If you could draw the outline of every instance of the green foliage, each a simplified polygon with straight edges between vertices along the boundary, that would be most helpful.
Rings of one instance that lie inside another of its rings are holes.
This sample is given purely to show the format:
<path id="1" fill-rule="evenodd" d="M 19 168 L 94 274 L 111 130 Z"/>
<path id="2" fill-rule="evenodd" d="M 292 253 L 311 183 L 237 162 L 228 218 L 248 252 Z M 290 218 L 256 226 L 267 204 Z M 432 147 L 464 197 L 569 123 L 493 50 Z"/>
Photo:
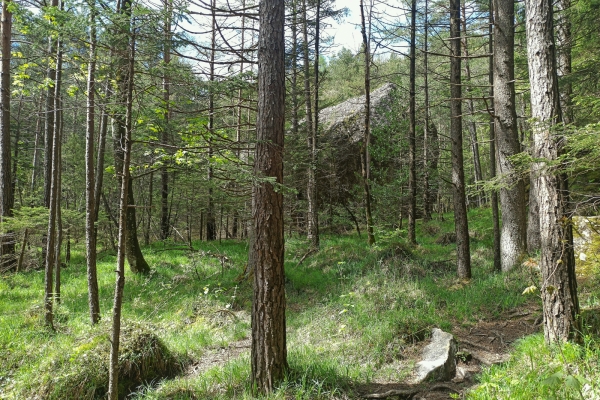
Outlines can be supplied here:
<path id="1" fill-rule="evenodd" d="M 550 345 L 546 344 L 542 333 L 522 339 L 516 346 L 510 361 L 503 365 L 494 366 L 484 371 L 481 377 L 481 384 L 468 394 L 468 399 L 579 399 L 596 398 L 600 393 L 597 382 L 600 378 L 598 366 L 598 360 L 600 356 L 600 348 L 596 339 L 586 334 L 583 345 L 568 343 Z"/>

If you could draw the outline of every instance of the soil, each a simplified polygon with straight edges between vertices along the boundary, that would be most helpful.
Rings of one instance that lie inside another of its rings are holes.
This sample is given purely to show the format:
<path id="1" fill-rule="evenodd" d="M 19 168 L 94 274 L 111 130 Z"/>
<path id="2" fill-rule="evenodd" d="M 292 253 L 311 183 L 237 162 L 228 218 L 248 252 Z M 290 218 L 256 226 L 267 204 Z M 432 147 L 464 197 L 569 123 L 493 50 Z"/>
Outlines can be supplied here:
<path id="1" fill-rule="evenodd" d="M 366 385 L 359 385 L 355 389 L 359 397 L 369 399 L 406 399 L 419 400 L 423 399 L 434 400 L 461 398 L 468 389 L 476 385 L 475 376 L 480 373 L 483 367 L 507 361 L 510 357 L 511 345 L 520 338 L 541 330 L 541 310 L 538 304 L 529 304 L 507 313 L 495 319 L 482 321 L 468 328 L 458 326 L 452 331 L 458 343 L 458 350 L 457 375 L 451 382 L 432 382 L 413 385 L 406 383 L 375 381 Z M 410 354 L 411 359 L 416 354 L 415 362 L 419 361 L 420 351 L 427 343 L 415 344 L 413 349 L 407 349 L 405 354 Z"/>
<path id="2" fill-rule="evenodd" d="M 466 328 L 458 326 L 452 331 L 458 343 L 457 375 L 451 382 L 429 382 L 416 385 L 410 384 L 411 378 L 402 383 L 376 379 L 371 383 L 352 387 L 354 395 L 344 394 L 341 399 L 361 398 L 370 399 L 387 399 L 436 400 L 462 398 L 465 392 L 476 384 L 475 376 L 480 373 L 483 367 L 507 361 L 510 356 L 511 345 L 520 338 L 539 331 L 541 327 L 541 310 L 538 304 L 529 304 L 506 313 L 497 318 L 478 322 L 474 326 Z M 202 373 L 212 367 L 221 365 L 250 351 L 250 338 L 229 344 L 229 346 L 210 349 L 202 358 L 189 366 L 185 372 L 188 377 Z M 427 344 L 426 340 L 408 347 L 402 352 L 403 363 L 418 362 L 423 349 Z"/>

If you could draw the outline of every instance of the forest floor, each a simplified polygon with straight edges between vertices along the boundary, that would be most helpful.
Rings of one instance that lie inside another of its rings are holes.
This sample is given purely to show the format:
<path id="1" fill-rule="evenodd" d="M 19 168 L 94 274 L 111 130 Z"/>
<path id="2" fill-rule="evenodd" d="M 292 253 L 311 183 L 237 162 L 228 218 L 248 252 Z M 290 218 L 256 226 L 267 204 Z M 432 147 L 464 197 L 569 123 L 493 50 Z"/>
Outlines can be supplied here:
<path id="1" fill-rule="evenodd" d="M 286 314 L 289 373 L 280 387 L 265 399 L 274 400 L 342 400 L 362 398 L 407 398 L 536 399 L 577 397 L 577 389 L 587 397 L 597 389 L 600 378 L 600 316 L 600 272 L 594 264 L 580 281 L 580 304 L 588 313 L 584 345 L 547 346 L 538 332 L 541 312 L 539 296 L 524 294 L 524 289 L 539 282 L 539 274 L 533 267 L 518 267 L 506 274 L 493 273 L 489 209 L 470 210 L 473 277 L 468 283 L 456 278 L 454 245 L 443 239 L 454 229 L 451 217 L 418 225 L 418 246 L 407 245 L 403 231 L 378 231 L 376 246 L 367 246 L 366 239 L 350 232 L 323 234 L 320 251 L 307 256 L 308 243 L 301 236 L 286 237 Z M 144 248 L 144 255 L 152 267 L 150 275 L 140 276 L 127 271 L 122 316 L 127 366 L 141 366 L 122 394 L 131 399 L 157 400 L 178 399 L 256 399 L 249 384 L 251 284 L 242 278 L 248 251 L 245 241 L 225 240 L 220 243 L 193 242 L 193 252 L 179 242 L 156 243 Z M 0 278 L 0 399 L 96 399 L 105 394 L 114 274 L 115 254 L 105 248 L 99 255 L 98 274 L 102 319 L 98 326 L 89 326 L 85 261 L 81 247 L 74 246 L 71 265 L 62 272 L 61 302 L 54 310 L 55 330 L 45 329 L 42 302 L 44 271 L 32 269 Z M 410 385 L 415 367 L 434 327 L 453 333 L 459 344 L 459 375 L 453 382 Z M 154 345 L 148 354 L 138 354 L 142 342 Z"/>

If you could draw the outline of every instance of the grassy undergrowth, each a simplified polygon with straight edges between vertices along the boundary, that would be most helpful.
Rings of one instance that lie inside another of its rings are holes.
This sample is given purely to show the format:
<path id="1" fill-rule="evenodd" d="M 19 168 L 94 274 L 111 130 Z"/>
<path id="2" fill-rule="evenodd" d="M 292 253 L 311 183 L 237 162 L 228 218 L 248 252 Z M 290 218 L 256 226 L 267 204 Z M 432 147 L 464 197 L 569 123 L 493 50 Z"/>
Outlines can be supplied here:
<path id="1" fill-rule="evenodd" d="M 377 246 L 369 248 L 365 239 L 352 234 L 322 236 L 321 251 L 299 262 L 307 251 L 307 242 L 297 237 L 286 238 L 286 277 L 289 375 L 285 383 L 269 399 L 309 399 L 352 398 L 355 385 L 377 380 L 400 381 L 408 375 L 412 366 L 402 353 L 408 346 L 427 337 L 433 326 L 448 330 L 457 325 L 470 326 L 483 319 L 493 318 L 530 300 L 521 294 L 532 278 L 527 269 L 518 269 L 506 275 L 492 274 L 491 230 L 488 210 L 474 210 L 470 216 L 472 241 L 473 279 L 467 283 L 455 279 L 454 245 L 437 244 L 436 240 L 453 229 L 451 218 L 419 225 L 418 246 L 411 248 L 403 240 L 404 232 L 379 232 Z M 135 276 L 127 272 L 123 316 L 126 324 L 141 325 L 158 336 L 182 372 L 192 362 L 202 362 L 203 356 L 248 337 L 250 333 L 251 284 L 239 279 L 247 257 L 246 243 L 224 240 L 223 243 L 195 243 L 193 252 L 183 250 L 172 243 L 157 243 L 143 250 L 153 270 L 149 276 Z M 85 262 L 79 254 L 63 272 L 62 304 L 56 310 L 56 333 L 44 329 L 42 310 L 43 272 L 35 271 L 1 277 L 0 285 L 0 398 L 14 399 L 48 395 L 41 391 L 45 382 L 55 382 L 54 387 L 67 387 L 74 365 L 85 364 L 84 356 L 99 346 L 107 344 L 106 325 L 110 318 L 114 280 L 114 255 L 104 251 L 99 261 L 99 281 L 103 324 L 90 328 L 88 321 Z M 180 373 L 176 378 L 146 380 L 131 396 L 143 399 L 253 399 L 248 383 L 250 365 L 247 353 L 197 374 Z M 54 398 L 75 398 L 66 390 L 54 393 Z M 93 367 L 104 360 L 95 358 L 87 363 Z"/>

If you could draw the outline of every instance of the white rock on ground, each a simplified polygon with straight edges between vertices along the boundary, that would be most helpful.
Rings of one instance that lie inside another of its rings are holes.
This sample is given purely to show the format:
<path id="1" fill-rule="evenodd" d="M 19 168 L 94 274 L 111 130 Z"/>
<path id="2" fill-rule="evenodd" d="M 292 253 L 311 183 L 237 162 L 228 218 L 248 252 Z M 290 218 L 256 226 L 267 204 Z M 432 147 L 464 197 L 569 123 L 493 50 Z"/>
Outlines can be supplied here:
<path id="1" fill-rule="evenodd" d="M 415 383 L 420 383 L 426 380 L 441 381 L 448 381 L 455 377 L 456 371 L 456 359 L 457 343 L 452 334 L 443 331 L 435 327 L 432 332 L 431 343 L 424 348 L 422 361 L 418 362 L 416 366 L 416 374 Z"/>

